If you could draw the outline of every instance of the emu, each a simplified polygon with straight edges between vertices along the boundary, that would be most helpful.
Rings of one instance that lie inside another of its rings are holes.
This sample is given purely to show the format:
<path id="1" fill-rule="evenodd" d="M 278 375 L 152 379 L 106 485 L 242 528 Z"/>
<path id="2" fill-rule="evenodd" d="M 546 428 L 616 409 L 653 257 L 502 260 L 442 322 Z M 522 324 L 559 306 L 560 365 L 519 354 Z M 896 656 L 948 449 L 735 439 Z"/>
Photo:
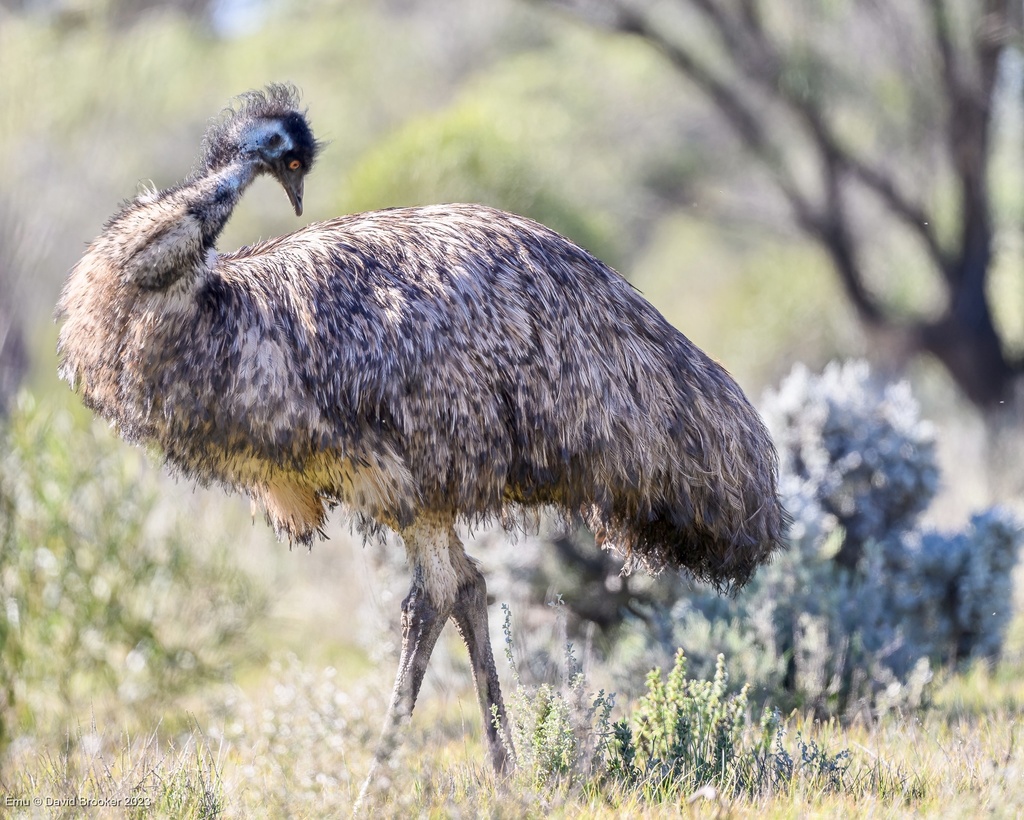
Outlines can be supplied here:
<path id="1" fill-rule="evenodd" d="M 298 217 L 302 213 L 303 185 L 320 149 L 292 86 L 274 85 L 242 95 L 209 126 L 196 167 L 184 181 L 164 190 L 145 191 L 116 212 L 70 273 L 58 302 L 60 374 L 124 439 L 159 449 L 173 471 L 191 480 L 241 490 L 263 511 L 279 537 L 305 545 L 321 535 L 328 510 L 340 504 L 366 538 L 392 530 L 402 538 L 412 570 L 412 587 L 404 602 L 401 660 L 374 767 L 386 757 L 413 708 L 431 652 L 446 621 L 453 620 L 468 648 L 491 762 L 500 773 L 513 763 L 502 741 L 505 713 L 488 635 L 486 585 L 476 561 L 465 553 L 456 528 L 495 520 L 512 529 L 544 507 L 590 526 L 600 544 L 620 550 L 628 568 L 684 570 L 725 590 L 742 586 L 779 546 L 786 520 L 777 493 L 776 452 L 762 421 L 731 377 L 671 325 L 616 272 L 556 232 L 523 217 L 469 204 L 396 209 L 339 217 L 231 253 L 219 254 L 215 244 L 239 199 L 256 177 L 268 173 L 282 185 Z"/>

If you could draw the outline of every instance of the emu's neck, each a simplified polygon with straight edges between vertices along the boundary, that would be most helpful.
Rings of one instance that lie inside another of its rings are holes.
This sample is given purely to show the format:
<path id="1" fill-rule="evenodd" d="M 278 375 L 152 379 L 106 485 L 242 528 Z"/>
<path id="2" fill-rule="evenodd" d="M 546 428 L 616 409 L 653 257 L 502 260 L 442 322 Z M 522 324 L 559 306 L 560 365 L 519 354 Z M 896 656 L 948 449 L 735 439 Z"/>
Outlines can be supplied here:
<path id="1" fill-rule="evenodd" d="M 140 195 L 112 220 L 103 236 L 104 249 L 123 273 L 126 279 L 146 289 L 156 290 L 168 288 L 177 283 L 191 280 L 206 270 L 209 255 L 240 197 L 257 174 L 251 165 L 238 161 L 220 169 L 200 172 L 178 185 L 162 191 Z"/>

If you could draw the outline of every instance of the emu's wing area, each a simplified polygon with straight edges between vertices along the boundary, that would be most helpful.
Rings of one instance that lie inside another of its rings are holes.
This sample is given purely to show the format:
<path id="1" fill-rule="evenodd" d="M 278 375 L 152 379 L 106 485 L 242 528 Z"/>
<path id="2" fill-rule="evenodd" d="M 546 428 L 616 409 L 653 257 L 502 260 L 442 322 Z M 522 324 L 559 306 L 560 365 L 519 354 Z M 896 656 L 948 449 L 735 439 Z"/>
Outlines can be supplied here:
<path id="1" fill-rule="evenodd" d="M 305 347 L 295 355 L 302 379 L 346 451 L 358 454 L 368 441 L 387 442 L 404 460 L 418 493 L 417 506 L 473 519 L 487 518 L 517 505 L 553 505 L 582 516 L 600 537 L 651 568 L 686 567 L 699 577 L 723 584 L 744 582 L 777 546 L 784 520 L 777 499 L 775 450 L 758 416 L 730 376 L 676 330 L 618 274 L 563 237 L 527 219 L 474 205 L 378 211 L 322 223 L 236 256 L 268 266 L 258 284 Z"/>

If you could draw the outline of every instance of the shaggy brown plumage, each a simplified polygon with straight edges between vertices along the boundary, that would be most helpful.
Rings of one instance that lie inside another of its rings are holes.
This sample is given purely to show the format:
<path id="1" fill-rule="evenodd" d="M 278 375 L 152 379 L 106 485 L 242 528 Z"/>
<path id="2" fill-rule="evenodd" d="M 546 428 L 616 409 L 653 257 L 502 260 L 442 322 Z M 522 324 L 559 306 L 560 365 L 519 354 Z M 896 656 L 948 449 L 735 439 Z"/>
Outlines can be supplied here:
<path id="1" fill-rule="evenodd" d="M 601 541 L 652 570 L 683 568 L 722 587 L 744 583 L 778 546 L 785 521 L 776 492 L 776 453 L 763 423 L 730 376 L 675 329 L 618 274 L 572 242 L 531 220 L 474 204 L 385 210 L 315 223 L 285 236 L 223 255 L 213 245 L 242 192 L 259 172 L 275 175 L 300 211 L 303 178 L 318 148 L 291 90 L 277 86 L 250 94 L 210 130 L 198 168 L 182 185 L 139 196 L 114 217 L 71 273 L 59 302 L 61 375 L 129 440 L 157 444 L 170 464 L 191 478 L 243 490 L 262 506 L 279 535 L 306 543 L 320 531 L 330 506 L 342 503 L 369 532 L 386 525 L 404 534 L 422 581 L 443 618 L 474 572 L 454 534 L 453 524 L 499 519 L 511 527 L 525 510 L 549 506 L 586 521 Z"/>
<path id="2" fill-rule="evenodd" d="M 561 236 L 530 220 L 472 204 L 380 211 L 319 223 L 275 240 L 203 261 L 174 284 L 173 293 L 131 286 L 117 261 L 104 259 L 102 237 L 75 270 L 63 294 L 62 375 L 80 388 L 86 403 L 113 421 L 130 440 L 157 441 L 170 462 L 191 477 L 245 489 L 266 505 L 278 533 L 305 543 L 320 529 L 328 503 L 343 502 L 366 520 L 402 529 L 424 510 L 476 521 L 513 512 L 517 506 L 551 505 L 581 514 L 602 538 L 653 569 L 682 567 L 713 581 L 744 581 L 777 545 L 782 518 L 775 497 L 775 455 L 764 426 L 731 377 L 674 328 L 615 272 Z M 115 227 L 140 221 L 133 211 Z"/>

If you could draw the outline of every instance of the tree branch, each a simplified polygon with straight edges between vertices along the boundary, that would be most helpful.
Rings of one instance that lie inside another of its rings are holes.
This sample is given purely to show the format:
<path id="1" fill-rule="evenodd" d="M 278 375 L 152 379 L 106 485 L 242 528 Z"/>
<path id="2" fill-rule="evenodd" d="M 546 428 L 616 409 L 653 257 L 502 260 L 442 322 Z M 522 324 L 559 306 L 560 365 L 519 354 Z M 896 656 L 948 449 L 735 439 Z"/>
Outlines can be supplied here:
<path id="1" fill-rule="evenodd" d="M 757 157 L 772 175 L 777 186 L 790 204 L 799 222 L 806 225 L 817 225 L 821 221 L 809 199 L 801 192 L 784 161 L 782 154 L 770 139 L 761 121 L 737 90 L 702 65 L 689 53 L 647 23 L 646 19 L 616 2 L 617 17 L 611 26 L 621 33 L 639 36 L 656 48 L 683 74 L 691 80 L 714 104 L 749 151 Z"/>
<path id="2" fill-rule="evenodd" d="M 875 194 L 895 216 L 916 234 L 936 266 L 945 269 L 949 264 L 949 256 L 943 249 L 932 227 L 933 222 L 922 205 L 913 201 L 896 187 L 890 176 L 843 146 L 816 100 L 808 95 L 796 94 L 782 79 L 784 61 L 760 24 L 746 25 L 744 21 L 731 20 L 714 0 L 690 0 L 712 21 L 737 64 L 747 78 L 787 106 L 802 122 L 822 155 L 833 158 L 839 171 L 847 171 L 864 186 Z"/>
<path id="3" fill-rule="evenodd" d="M 774 169 L 780 161 L 780 154 L 768 139 L 760 121 L 740 96 L 738 92 L 700 63 L 689 53 L 664 37 L 662 33 L 648 24 L 646 19 L 632 10 L 615 3 L 618 14 L 613 26 L 618 32 L 641 37 L 659 50 L 680 71 L 690 79 L 712 100 L 747 147 Z"/>
<path id="4" fill-rule="evenodd" d="M 697 86 L 756 160 L 766 168 L 792 209 L 797 224 L 827 252 L 852 304 L 863 321 L 896 334 L 897 343 L 909 350 L 929 351 L 939 358 L 969 398 L 982 407 L 992 406 L 1005 395 L 1013 375 L 1024 372 L 1024 360 L 1009 364 L 994 324 L 985 289 L 992 258 L 992 205 L 987 183 L 993 100 L 1001 56 L 1014 36 L 1019 40 L 1022 16 L 1016 0 L 978 0 L 980 15 L 972 7 L 973 28 L 968 34 L 954 31 L 947 0 L 919 0 L 936 56 L 936 78 L 949 107 L 943 129 L 950 169 L 959 184 L 960 230 L 955 249 L 941 244 L 925 203 L 903 189 L 887 169 L 886 157 L 867 157 L 846 144 L 834 125 L 824 98 L 788 81 L 787 51 L 763 23 L 760 0 L 677 0 L 697 12 L 728 52 L 729 71 L 716 71 L 696 56 L 695 49 L 671 36 L 650 17 L 624 0 L 596 1 L 592 10 L 603 27 L 642 38 L 664 55 L 677 70 Z M 890 313 L 867 287 L 860 252 L 870 238 L 858 234 L 848 210 L 847 198 L 851 184 L 871 193 L 892 217 L 920 242 L 949 294 L 948 312 L 934 320 L 915 322 Z M 765 103 L 791 116 L 818 156 L 819 196 L 798 185 L 784 133 L 769 117 Z M 583 0 L 540 0 L 577 10 Z"/>
<path id="5" fill-rule="evenodd" d="M 959 90 L 957 60 L 950 32 L 949 17 L 944 0 L 926 0 L 930 14 L 933 36 L 940 59 L 941 73 L 947 94 L 951 98 L 957 95 Z"/>

